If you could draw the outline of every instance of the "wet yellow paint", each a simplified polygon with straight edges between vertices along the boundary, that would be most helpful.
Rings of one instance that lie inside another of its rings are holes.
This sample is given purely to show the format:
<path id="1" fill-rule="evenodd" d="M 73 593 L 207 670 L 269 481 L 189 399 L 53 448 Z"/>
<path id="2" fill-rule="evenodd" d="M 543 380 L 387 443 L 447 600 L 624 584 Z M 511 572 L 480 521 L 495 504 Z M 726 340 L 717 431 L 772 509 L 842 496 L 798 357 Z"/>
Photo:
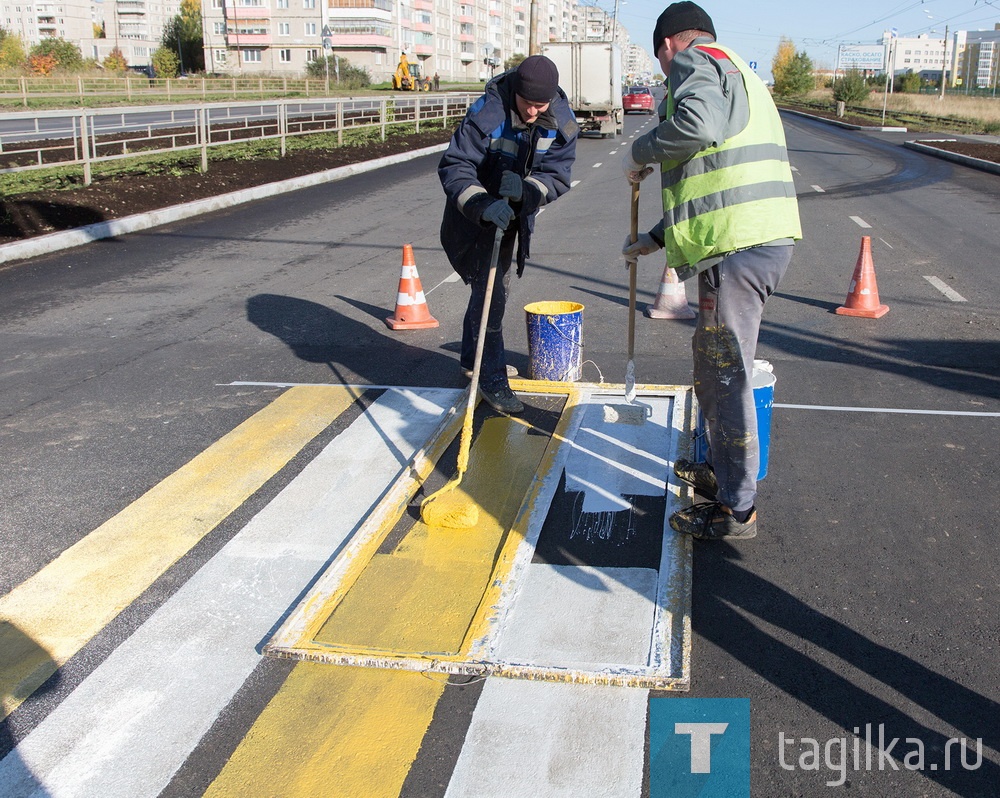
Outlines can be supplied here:
<path id="1" fill-rule="evenodd" d="M 546 435 L 529 434 L 531 428 L 508 418 L 493 418 L 486 421 L 472 446 L 469 468 L 453 500 L 474 502 L 480 509 L 478 526 L 460 531 L 417 523 L 391 554 L 376 554 L 316 634 L 315 642 L 328 647 L 405 655 L 458 655 L 487 586 L 498 556 L 549 441 Z"/>
<path id="2" fill-rule="evenodd" d="M 250 795 L 272 798 L 388 798 L 398 796 L 445 687 L 443 678 L 404 671 L 338 667 L 306 663 L 298 665 L 259 717 L 205 794 L 206 798 L 245 798 Z"/>
<path id="3" fill-rule="evenodd" d="M 355 400 L 355 392 L 337 386 L 293 387 L 70 548 L 0 600 L 0 717 L 5 717 L 164 572 L 285 465 L 297 453 Z"/>

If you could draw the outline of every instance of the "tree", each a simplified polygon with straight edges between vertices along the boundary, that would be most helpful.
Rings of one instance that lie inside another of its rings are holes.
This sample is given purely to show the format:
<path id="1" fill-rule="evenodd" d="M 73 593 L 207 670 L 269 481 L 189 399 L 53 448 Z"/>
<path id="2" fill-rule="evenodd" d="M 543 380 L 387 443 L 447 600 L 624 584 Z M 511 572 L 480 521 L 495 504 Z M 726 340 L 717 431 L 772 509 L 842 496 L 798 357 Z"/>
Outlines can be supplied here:
<path id="1" fill-rule="evenodd" d="M 153 54 L 151 59 L 155 77 L 160 78 L 173 78 L 178 76 L 179 72 L 179 59 L 175 52 L 161 45 Z"/>
<path id="2" fill-rule="evenodd" d="M 120 48 L 114 47 L 104 60 L 102 65 L 107 70 L 115 73 L 122 74 L 128 69 L 128 62 Z"/>
<path id="3" fill-rule="evenodd" d="M 371 83 L 371 76 L 365 68 L 351 65 L 348 60 L 340 56 L 333 55 L 311 61 L 307 64 L 306 72 L 309 77 L 324 78 L 327 74 L 327 69 L 332 82 L 336 78 L 339 63 L 339 71 L 340 81 L 338 85 L 342 88 L 357 89 L 368 87 Z"/>
<path id="4" fill-rule="evenodd" d="M 919 93 L 922 83 L 919 73 L 908 71 L 896 79 L 895 86 L 896 91 L 908 93 Z"/>
<path id="5" fill-rule="evenodd" d="M 782 36 L 779 41 L 778 47 L 775 55 L 772 61 L 772 74 L 776 88 L 782 78 L 786 73 L 795 55 L 795 50 L 794 43 L 786 37 Z"/>
<path id="6" fill-rule="evenodd" d="M 506 59 L 504 63 L 504 69 L 509 70 L 518 66 L 527 56 L 522 53 L 515 53 L 515 54 Z"/>
<path id="7" fill-rule="evenodd" d="M 83 66 L 83 56 L 78 46 L 61 38 L 54 37 L 44 39 L 29 50 L 29 59 L 33 57 L 51 57 L 55 63 L 54 70 L 65 71 L 75 71 Z"/>
<path id="8" fill-rule="evenodd" d="M 869 86 L 859 70 L 855 68 L 851 68 L 841 77 L 835 81 L 833 89 L 833 97 L 835 101 L 842 102 L 846 104 L 855 104 L 864 100 L 870 92 Z"/>
<path id="9" fill-rule="evenodd" d="M 177 54 L 182 73 L 204 71 L 204 50 L 200 0 L 181 0 L 180 13 L 167 22 L 163 29 L 161 44 Z"/>
<path id="10" fill-rule="evenodd" d="M 772 62 L 772 73 L 774 81 L 774 94 L 781 96 L 790 96 L 804 94 L 816 88 L 812 61 L 804 51 L 796 52 L 792 41 L 782 36 L 779 43 L 778 50 Z"/>
<path id="11" fill-rule="evenodd" d="M 19 36 L 13 34 L 3 29 L 0 29 L 0 70 L 8 70 L 23 69 L 27 58 L 23 43 Z"/>

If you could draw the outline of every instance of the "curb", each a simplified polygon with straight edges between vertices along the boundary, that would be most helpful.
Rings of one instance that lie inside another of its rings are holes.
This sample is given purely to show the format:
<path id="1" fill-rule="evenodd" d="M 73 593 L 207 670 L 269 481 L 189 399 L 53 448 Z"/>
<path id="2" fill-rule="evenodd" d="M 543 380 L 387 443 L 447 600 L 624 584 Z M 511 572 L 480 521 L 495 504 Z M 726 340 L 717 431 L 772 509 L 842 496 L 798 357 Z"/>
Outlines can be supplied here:
<path id="1" fill-rule="evenodd" d="M 848 129 L 855 130 L 879 132 L 908 132 L 907 127 L 891 126 L 866 126 L 856 125 L 827 118 L 788 108 L 780 108 L 781 112 L 788 113 Z"/>
<path id="2" fill-rule="evenodd" d="M 44 235 L 0 246 L 0 264 L 8 263 L 79 246 L 98 240 L 120 236 L 265 198 L 349 177 L 445 150 L 448 143 L 429 147 L 350 165 L 215 196 L 149 212 L 96 223 L 79 228 Z"/>
<path id="3" fill-rule="evenodd" d="M 926 145 L 918 141 L 906 141 L 903 146 L 920 152 L 984 171 L 1000 176 L 1000 164 L 966 155 L 961 154 Z M 956 141 L 955 139 L 940 139 L 936 141 Z M 935 141 L 934 139 L 928 139 L 924 141 Z"/>

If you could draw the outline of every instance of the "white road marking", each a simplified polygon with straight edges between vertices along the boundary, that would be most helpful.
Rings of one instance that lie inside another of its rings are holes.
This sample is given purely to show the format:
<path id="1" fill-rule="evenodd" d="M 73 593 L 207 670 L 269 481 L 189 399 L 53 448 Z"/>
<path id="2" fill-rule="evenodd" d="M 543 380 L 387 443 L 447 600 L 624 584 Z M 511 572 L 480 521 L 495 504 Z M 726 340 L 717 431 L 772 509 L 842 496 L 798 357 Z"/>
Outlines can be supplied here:
<path id="1" fill-rule="evenodd" d="M 580 184 L 581 181 L 579 180 L 573 180 L 575 181 L 571 181 L 571 188 L 572 188 Z"/>
<path id="2" fill-rule="evenodd" d="M 931 285 L 938 289 L 945 297 L 954 302 L 966 302 L 967 300 L 960 294 L 951 288 L 936 276 L 925 276 L 924 279 L 928 281 Z"/>
<path id="3" fill-rule="evenodd" d="M 866 228 L 870 228 L 872 226 L 859 217 L 855 216 L 850 216 L 849 218 L 856 223 L 859 227 Z"/>
<path id="4" fill-rule="evenodd" d="M 808 405 L 775 403 L 774 408 L 814 410 L 828 411 L 903 414 L 977 417 L 1000 418 L 1000 412 L 957 411 L 947 410 L 932 410 L 866 407 Z"/>
<path id="5" fill-rule="evenodd" d="M 542 214 L 545 210 L 545 208 L 541 208 L 537 210 L 537 214 L 535 215 L 539 215 Z"/>
<path id="6" fill-rule="evenodd" d="M 890 249 L 894 249 L 891 244 L 890 244 L 883 239 L 879 237 L 879 241 L 883 244 Z"/>
<path id="7" fill-rule="evenodd" d="M 593 165 L 593 168 L 597 168 L 601 166 L 602 166 L 602 162 L 598 162 Z"/>
<path id="8" fill-rule="evenodd" d="M 609 155 L 613 155 L 612 156 L 617 154 L 618 150 L 613 150 L 609 152 Z"/>
<path id="9" fill-rule="evenodd" d="M 535 795 L 571 798 L 582 795 L 638 798 L 642 793 L 645 728 L 648 692 L 642 689 L 498 679 L 489 679 L 478 701 L 463 746 L 446 793 L 446 798 L 491 798 L 499 795 L 512 796 Z"/>
<path id="10" fill-rule="evenodd" d="M 424 292 L 425 296 L 430 294 L 440 286 L 446 283 L 452 283 L 459 282 L 461 279 L 457 273 L 453 272 L 447 277 L 442 280 L 437 284 Z"/>
<path id="11" fill-rule="evenodd" d="M 0 763 L 0 795 L 157 797 L 261 660 L 257 647 L 311 579 L 341 547 L 415 451 L 423 445 L 457 395 L 457 390 L 422 389 L 419 394 L 403 390 L 388 391 L 336 438 L 240 532 L 102 663 Z"/>
<path id="12" fill-rule="evenodd" d="M 791 171 L 796 172 L 800 171 L 795 166 L 791 166 Z"/>
<path id="13" fill-rule="evenodd" d="M 819 193 L 825 193 L 825 190 L 821 187 L 817 185 L 814 185 L 810 187 L 815 191 Z"/>

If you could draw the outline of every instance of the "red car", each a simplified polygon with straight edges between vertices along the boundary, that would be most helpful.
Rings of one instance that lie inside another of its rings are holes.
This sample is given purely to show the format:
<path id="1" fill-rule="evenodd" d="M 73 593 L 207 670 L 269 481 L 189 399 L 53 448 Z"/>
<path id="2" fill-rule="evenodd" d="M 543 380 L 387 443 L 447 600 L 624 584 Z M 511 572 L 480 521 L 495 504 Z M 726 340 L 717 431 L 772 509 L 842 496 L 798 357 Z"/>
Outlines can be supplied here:
<path id="1" fill-rule="evenodd" d="M 649 114 L 655 113 L 655 100 L 649 87 L 643 86 L 631 86 L 622 98 L 624 112 L 637 111 Z"/>

